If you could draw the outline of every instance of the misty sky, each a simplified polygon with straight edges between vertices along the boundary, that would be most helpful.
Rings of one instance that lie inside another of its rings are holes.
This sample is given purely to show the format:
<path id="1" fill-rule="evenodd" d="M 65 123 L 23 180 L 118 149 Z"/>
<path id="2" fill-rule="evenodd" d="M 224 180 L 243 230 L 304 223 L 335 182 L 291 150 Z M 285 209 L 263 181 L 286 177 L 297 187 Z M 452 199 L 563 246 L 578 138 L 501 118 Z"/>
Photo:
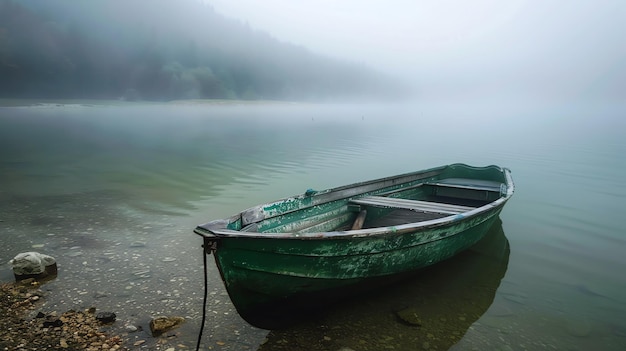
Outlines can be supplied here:
<path id="1" fill-rule="evenodd" d="M 364 63 L 379 69 L 410 78 L 417 86 L 422 96 L 455 95 L 470 98 L 504 95 L 559 101 L 578 99 L 603 100 L 622 100 L 626 93 L 626 0 L 563 0 L 537 0 L 533 1 L 513 0 L 436 1 L 414 0 L 325 0 L 307 1 L 285 0 L 208 0 L 218 13 L 249 23 L 252 28 L 268 32 L 277 39 L 305 46 L 313 52 Z"/>

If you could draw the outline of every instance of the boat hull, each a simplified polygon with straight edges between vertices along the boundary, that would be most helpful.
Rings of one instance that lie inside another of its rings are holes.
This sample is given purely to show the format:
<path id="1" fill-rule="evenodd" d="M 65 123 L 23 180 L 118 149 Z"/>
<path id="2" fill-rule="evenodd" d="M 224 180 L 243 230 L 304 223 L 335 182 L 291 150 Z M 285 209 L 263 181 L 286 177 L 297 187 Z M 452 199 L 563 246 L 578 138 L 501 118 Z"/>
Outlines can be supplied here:
<path id="1" fill-rule="evenodd" d="M 265 329 L 275 329 L 287 324 L 295 313 L 310 311 L 333 302 L 347 295 L 396 280 L 403 274 L 424 268 L 452 257 L 481 240 L 498 217 L 499 209 L 470 220 L 408 233 L 375 238 L 320 240 L 300 240 L 251 238 L 247 240 L 231 240 L 224 238 L 220 244 L 223 249 L 217 251 L 214 256 L 229 295 L 239 314 L 250 324 Z"/>
<path id="2" fill-rule="evenodd" d="M 454 215 L 449 215 L 421 222 L 359 230 L 297 234 L 289 233 L 247 233 L 225 229 L 228 223 L 235 223 L 249 213 L 245 211 L 239 216 L 197 228 L 195 232 L 204 236 L 206 252 L 213 253 L 223 281 L 230 297 L 239 314 L 250 324 L 265 329 L 276 329 L 288 323 L 292 317 L 328 304 L 358 291 L 394 281 L 408 274 L 450 258 L 471 247 L 483 238 L 497 219 L 513 190 L 512 182 L 499 199 L 486 203 L 478 208 Z M 332 200 L 344 208 L 350 200 L 346 197 Z M 477 172 L 494 173 L 491 168 L 475 169 L 463 165 L 462 170 L 466 167 Z M 351 191 L 357 186 L 371 188 L 370 182 L 349 188 L 341 188 L 340 192 Z M 384 180 L 380 189 L 389 190 L 388 181 Z M 327 210 L 325 203 L 311 206 Z M 509 183 L 510 179 L 502 175 L 503 184 Z M 424 172 L 432 179 L 433 169 Z M 299 204 L 308 202 L 307 198 L 298 199 Z M 289 206 L 294 206 L 295 201 L 288 200 Z M 392 187 L 398 187 L 394 181 Z"/>

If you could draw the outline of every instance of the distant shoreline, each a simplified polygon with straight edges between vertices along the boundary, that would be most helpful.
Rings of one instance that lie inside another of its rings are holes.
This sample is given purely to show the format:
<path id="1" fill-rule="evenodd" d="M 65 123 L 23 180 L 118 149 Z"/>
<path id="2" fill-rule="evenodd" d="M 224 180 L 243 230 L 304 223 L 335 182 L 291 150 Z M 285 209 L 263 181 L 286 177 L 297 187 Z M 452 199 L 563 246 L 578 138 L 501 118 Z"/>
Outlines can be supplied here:
<path id="1" fill-rule="evenodd" d="M 117 105 L 117 106 L 138 104 L 151 105 L 172 105 L 176 104 L 185 105 L 198 105 L 202 104 L 211 105 L 239 105 L 272 104 L 301 104 L 304 102 L 275 100 L 238 100 L 216 99 L 197 99 L 181 100 L 159 101 L 150 101 L 140 100 L 132 101 L 104 99 L 100 100 L 96 99 L 22 99 L 0 98 L 0 107 L 36 107 L 76 105 L 87 106 Z"/>

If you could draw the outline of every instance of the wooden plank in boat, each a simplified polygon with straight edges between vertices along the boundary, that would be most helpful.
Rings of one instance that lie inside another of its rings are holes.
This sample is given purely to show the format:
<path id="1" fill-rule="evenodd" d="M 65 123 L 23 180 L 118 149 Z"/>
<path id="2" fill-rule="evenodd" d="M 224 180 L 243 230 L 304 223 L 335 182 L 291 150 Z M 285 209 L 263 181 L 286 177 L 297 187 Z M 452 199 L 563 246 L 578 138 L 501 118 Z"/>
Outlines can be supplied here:
<path id="1" fill-rule="evenodd" d="M 448 179 L 443 179 L 433 182 L 429 182 L 425 184 L 430 185 L 445 187 L 450 187 L 463 189 L 476 190 L 491 191 L 496 192 L 500 192 L 502 185 L 502 183 L 494 181 L 471 179 L 461 178 L 446 178 Z"/>
<path id="2" fill-rule="evenodd" d="M 450 214 L 457 214 L 469 211 L 474 209 L 474 207 L 463 206 L 425 201 L 401 199 L 376 196 L 367 196 L 362 198 L 353 199 L 349 202 L 359 205 L 381 207 L 406 209 L 416 211 L 430 212 Z"/>

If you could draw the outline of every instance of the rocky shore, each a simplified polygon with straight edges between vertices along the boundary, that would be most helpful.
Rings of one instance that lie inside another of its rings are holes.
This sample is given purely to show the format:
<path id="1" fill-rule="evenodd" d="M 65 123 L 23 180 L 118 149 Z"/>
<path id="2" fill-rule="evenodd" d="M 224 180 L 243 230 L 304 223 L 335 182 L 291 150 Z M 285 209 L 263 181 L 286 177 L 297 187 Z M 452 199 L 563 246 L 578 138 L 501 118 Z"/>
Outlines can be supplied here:
<path id="1" fill-rule="evenodd" d="M 5 351 L 61 350 L 114 351 L 128 350 L 124 345 L 123 338 L 106 332 L 106 324 L 96 318 L 96 309 L 92 308 L 82 311 L 71 310 L 59 314 L 55 312 L 46 314 L 37 310 L 41 303 L 44 294 L 40 287 L 40 283 L 32 279 L 28 279 L 17 283 L 5 283 L 0 285 L 0 346 L 0 350 Z"/>

